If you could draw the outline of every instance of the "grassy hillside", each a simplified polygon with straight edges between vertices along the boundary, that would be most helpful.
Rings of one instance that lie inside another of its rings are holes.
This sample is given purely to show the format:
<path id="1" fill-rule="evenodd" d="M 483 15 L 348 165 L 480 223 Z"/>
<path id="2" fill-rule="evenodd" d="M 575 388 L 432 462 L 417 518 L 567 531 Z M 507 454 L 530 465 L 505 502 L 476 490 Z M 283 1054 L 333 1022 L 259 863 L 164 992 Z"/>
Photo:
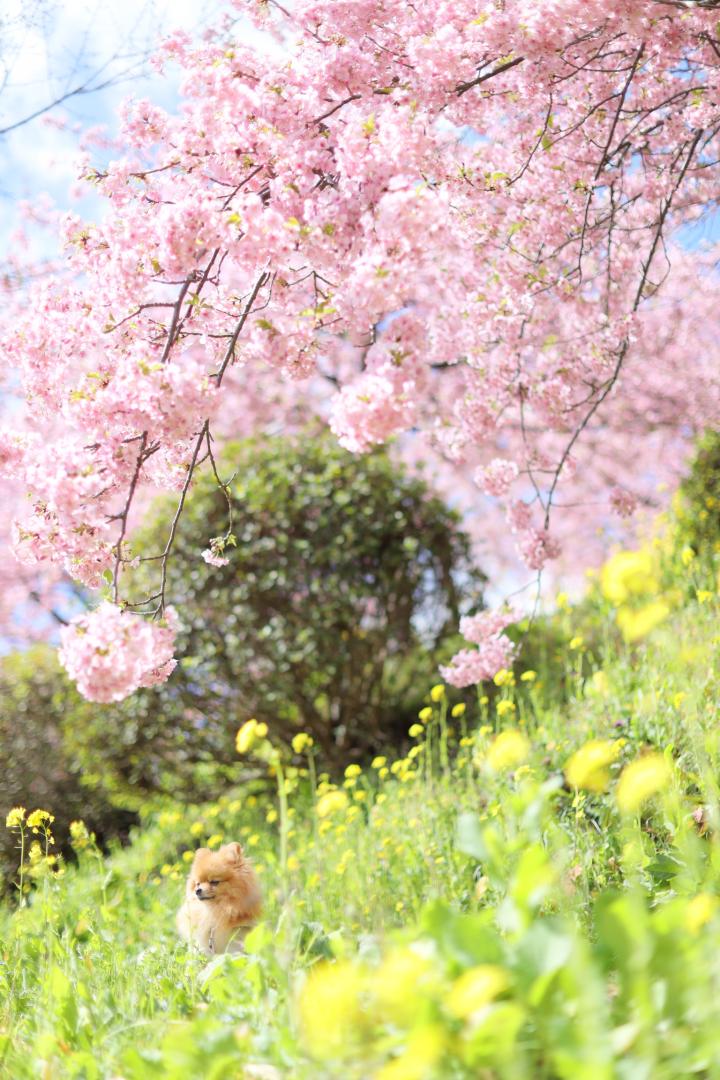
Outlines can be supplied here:
<path id="1" fill-rule="evenodd" d="M 313 753 L 298 740 L 293 757 L 280 757 L 263 735 L 246 728 L 243 749 L 271 773 L 270 789 L 220 792 L 212 806 L 153 808 L 130 846 L 103 859 L 80 826 L 76 830 L 78 866 L 53 867 L 32 841 L 44 842 L 45 824 L 24 828 L 26 878 L 34 884 L 23 909 L 0 908 L 0 1070 L 10 1077 L 236 1078 L 273 1077 L 423 1080 L 481 1077 L 653 1078 L 720 1075 L 720 1030 L 715 1009 L 720 977 L 719 715 L 717 598 L 707 589 L 679 607 L 642 643 L 619 646 L 613 612 L 595 612 L 591 638 L 571 610 L 555 621 L 560 643 L 537 672 L 500 676 L 494 697 L 462 711 L 452 693 L 436 687 L 411 734 L 409 754 L 395 761 L 377 760 L 363 772 L 351 765 L 337 787 L 314 775 Z M 266 920 L 247 938 L 247 956 L 221 957 L 209 966 L 176 939 L 174 921 L 192 848 L 240 838 L 262 877 L 267 900 Z"/>

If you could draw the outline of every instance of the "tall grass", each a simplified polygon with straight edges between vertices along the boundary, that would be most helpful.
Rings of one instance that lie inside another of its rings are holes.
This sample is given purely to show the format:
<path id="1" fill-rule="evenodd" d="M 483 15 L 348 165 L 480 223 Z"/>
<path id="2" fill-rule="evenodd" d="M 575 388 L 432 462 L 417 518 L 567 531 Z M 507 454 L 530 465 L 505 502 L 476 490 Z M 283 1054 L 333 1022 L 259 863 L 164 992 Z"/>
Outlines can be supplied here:
<path id="1" fill-rule="evenodd" d="M 285 1077 L 408 1080 L 484 1077 L 652 1078 L 720 1075 L 720 1029 L 714 1011 L 720 976 L 718 796 L 719 765 L 716 601 L 682 607 L 641 647 L 620 650 L 601 626 L 591 656 L 567 613 L 565 651 L 535 673 L 500 676 L 494 697 L 464 711 L 444 688 L 435 688 L 401 758 L 350 767 L 336 783 L 315 774 L 314 748 L 303 739 L 283 754 L 263 732 L 247 731 L 241 748 L 266 764 L 267 790 L 224 791 L 212 805 L 152 807 L 129 847 L 104 858 L 80 824 L 75 829 L 77 865 L 59 865 L 22 814 L 13 828 L 22 844 L 22 892 L 0 910 L 0 1068 L 8 1077 L 157 1078 Z M 247 939 L 247 954 L 207 962 L 178 941 L 173 924 L 193 848 L 240 839 L 265 884 L 266 917 Z"/>

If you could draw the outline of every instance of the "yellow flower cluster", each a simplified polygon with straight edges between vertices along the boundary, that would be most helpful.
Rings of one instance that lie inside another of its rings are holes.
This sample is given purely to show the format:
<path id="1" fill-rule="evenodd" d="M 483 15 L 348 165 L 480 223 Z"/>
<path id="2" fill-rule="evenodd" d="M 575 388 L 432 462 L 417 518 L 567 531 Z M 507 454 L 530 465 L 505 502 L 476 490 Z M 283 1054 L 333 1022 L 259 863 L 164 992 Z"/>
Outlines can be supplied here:
<path id="1" fill-rule="evenodd" d="M 565 774 L 569 784 L 573 787 L 598 793 L 606 790 L 610 782 L 609 766 L 618 759 L 621 747 L 618 741 L 604 740 L 591 740 L 572 755 L 565 767 Z"/>
<path id="2" fill-rule="evenodd" d="M 268 727 L 266 723 L 257 721 L 253 718 L 245 722 L 238 731 L 236 737 L 236 749 L 239 754 L 243 755 L 249 753 L 256 745 L 264 740 L 268 734 Z"/>
<path id="3" fill-rule="evenodd" d="M 521 732 L 515 729 L 508 729 L 497 736 L 492 743 L 488 751 L 486 760 L 491 770 L 495 772 L 502 772 L 513 768 L 523 763 L 530 754 L 530 743 L 526 736 Z"/>
<path id="4" fill-rule="evenodd" d="M 643 804 L 664 789 L 669 783 L 672 777 L 671 767 L 663 755 L 656 753 L 649 753 L 626 766 L 621 775 L 616 794 L 618 805 L 623 813 L 630 815 L 638 812 Z"/>

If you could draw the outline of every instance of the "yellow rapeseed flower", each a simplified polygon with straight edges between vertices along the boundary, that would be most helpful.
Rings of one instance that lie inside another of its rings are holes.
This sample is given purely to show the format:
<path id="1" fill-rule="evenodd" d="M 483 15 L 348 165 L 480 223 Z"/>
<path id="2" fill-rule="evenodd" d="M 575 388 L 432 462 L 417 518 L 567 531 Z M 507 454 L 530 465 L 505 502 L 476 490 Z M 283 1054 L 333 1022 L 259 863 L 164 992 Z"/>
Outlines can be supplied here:
<path id="1" fill-rule="evenodd" d="M 264 737 L 259 734 L 260 727 L 266 728 L 264 734 L 267 734 L 267 725 L 259 724 L 257 720 L 253 718 L 245 722 L 238 731 L 236 737 L 236 749 L 238 754 L 246 754 L 252 749 L 258 739 Z"/>
<path id="2" fill-rule="evenodd" d="M 440 702 L 445 697 L 445 686 L 441 683 L 433 686 L 430 691 L 431 700 L 436 703 Z"/>
<path id="3" fill-rule="evenodd" d="M 617 801 L 621 811 L 627 814 L 636 813 L 644 802 L 662 790 L 669 782 L 672 775 L 670 765 L 660 753 L 650 753 L 627 765 L 621 775 L 616 794 Z"/>
<path id="4" fill-rule="evenodd" d="M 510 686 L 515 686 L 515 680 L 513 672 L 508 669 L 502 668 L 494 675 L 493 680 L 494 684 L 499 687 Z"/>
<path id="5" fill-rule="evenodd" d="M 418 737 L 424 733 L 424 728 L 422 724 L 414 723 L 409 729 L 408 733 L 410 737 L 414 738 Z"/>
<path id="6" fill-rule="evenodd" d="M 426 1023 L 411 1032 L 405 1041 L 405 1047 L 400 1056 L 388 1062 L 373 1074 L 374 1080 L 424 1080 L 434 1069 L 446 1051 L 447 1035 L 445 1031 L 439 1024 Z"/>
<path id="7" fill-rule="evenodd" d="M 292 748 L 295 753 L 300 754 L 309 749 L 313 746 L 314 742 L 311 736 L 307 733 L 301 732 L 294 736 L 291 742 Z"/>
<path id="8" fill-rule="evenodd" d="M 24 822 L 26 811 L 24 807 L 18 807 L 11 808 L 6 817 L 6 828 L 16 828 L 21 826 Z"/>
<path id="9" fill-rule="evenodd" d="M 614 605 L 624 604 L 631 596 L 647 595 L 657 591 L 658 585 L 652 552 L 648 548 L 635 551 L 620 551 L 605 562 L 600 573 L 600 584 L 603 595 Z"/>
<path id="10" fill-rule="evenodd" d="M 454 705 L 451 711 L 451 716 L 456 719 L 461 717 L 465 714 L 466 710 L 466 704 L 462 702 Z"/>
<path id="11" fill-rule="evenodd" d="M 433 715 L 433 711 L 431 707 L 427 706 L 419 711 L 418 716 L 423 723 L 427 723 L 431 719 Z"/>
<path id="12" fill-rule="evenodd" d="M 566 765 L 565 772 L 568 782 L 572 787 L 597 792 L 605 791 L 610 781 L 609 766 L 617 759 L 621 748 L 618 743 L 610 740 L 591 740 L 573 754 Z"/>
<path id="13" fill-rule="evenodd" d="M 434 967 L 429 957 L 419 952 L 411 946 L 399 946 L 392 949 L 383 960 L 372 980 L 372 992 L 374 998 L 382 1008 L 384 1017 L 400 1025 L 408 1026 L 412 1023 L 422 1005 L 419 993 L 425 985 L 431 986 L 433 981 Z"/>
<path id="14" fill-rule="evenodd" d="M 699 894 L 688 902 L 685 917 L 685 924 L 690 931 L 695 934 L 707 923 L 712 919 L 720 906 L 720 902 L 715 895 L 704 892 Z"/>
<path id="15" fill-rule="evenodd" d="M 687 545 L 682 548 L 681 553 L 681 560 L 684 566 L 688 566 L 695 558 L 695 551 L 689 546 Z"/>
<path id="16" fill-rule="evenodd" d="M 36 809 L 29 814 L 27 818 L 27 825 L 36 830 L 52 823 L 55 819 L 53 815 L 47 811 L 40 809 Z"/>
<path id="17" fill-rule="evenodd" d="M 663 600 L 658 600 L 645 605 L 639 609 L 624 607 L 619 608 L 617 615 L 617 622 L 625 640 L 630 644 L 640 640 L 647 635 L 668 617 L 670 613 L 670 606 Z"/>
<path id="18" fill-rule="evenodd" d="M 302 1039 L 313 1056 L 322 1059 L 332 1058 L 347 1051 L 362 1030 L 364 1017 L 361 1002 L 364 979 L 360 970 L 348 961 L 332 963 L 322 963 L 315 966 L 300 991 L 298 1009 Z"/>
<path id="19" fill-rule="evenodd" d="M 487 755 L 487 761 L 491 769 L 496 772 L 512 768 L 523 763 L 528 757 L 530 750 L 530 743 L 526 736 L 516 729 L 510 729 L 498 735 L 489 748 Z"/>
<path id="20" fill-rule="evenodd" d="M 348 778 L 354 778 L 360 776 L 362 772 L 362 770 L 360 766 L 356 764 L 351 764 L 346 767 L 344 775 Z"/>
<path id="21" fill-rule="evenodd" d="M 536 671 L 532 670 L 527 670 L 522 672 L 520 676 L 521 681 L 526 682 L 534 682 L 537 677 Z"/>
<path id="22" fill-rule="evenodd" d="M 347 808 L 348 804 L 348 797 L 345 792 L 339 791 L 331 791 L 321 796 L 318 801 L 316 809 L 318 817 L 323 818 L 341 812 Z"/>
<path id="23" fill-rule="evenodd" d="M 445 1000 L 445 1006 L 451 1014 L 461 1019 L 466 1019 L 487 1005 L 508 987 L 509 983 L 508 975 L 502 967 L 492 964 L 483 964 L 470 969 L 462 974 L 455 982 Z"/>
<path id="24" fill-rule="evenodd" d="M 515 711 L 516 707 L 512 701 L 506 700 L 502 700 L 497 703 L 496 708 L 497 715 L 500 717 L 504 716 Z"/>
<path id="25" fill-rule="evenodd" d="M 378 756 L 373 759 L 371 766 L 372 768 L 378 770 L 384 767 L 387 763 L 387 758 L 384 756 Z"/>
<path id="26" fill-rule="evenodd" d="M 569 648 L 571 651 L 575 651 L 579 649 L 583 646 L 584 642 L 584 638 L 580 635 L 576 635 L 570 640 L 569 644 Z"/>

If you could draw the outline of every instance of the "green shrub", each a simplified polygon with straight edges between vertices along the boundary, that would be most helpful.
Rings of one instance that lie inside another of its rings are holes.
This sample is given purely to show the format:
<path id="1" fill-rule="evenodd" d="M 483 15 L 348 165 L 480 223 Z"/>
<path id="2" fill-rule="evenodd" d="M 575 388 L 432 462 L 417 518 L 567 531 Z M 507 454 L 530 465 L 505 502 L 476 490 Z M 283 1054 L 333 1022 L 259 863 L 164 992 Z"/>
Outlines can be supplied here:
<path id="1" fill-rule="evenodd" d="M 0 695 L 3 701 L 0 716 L 0 819 L 3 823 L 12 806 L 47 809 L 55 816 L 54 831 L 61 852 L 68 854 L 68 826 L 72 820 L 82 818 L 101 841 L 115 835 L 123 835 L 135 819 L 133 814 L 110 806 L 106 798 L 89 790 L 83 781 L 82 767 L 66 745 L 63 729 L 64 723 L 79 718 L 87 707 L 59 669 L 53 650 L 47 647 L 36 647 L 30 650 L 5 657 L 0 664 Z M 2 828 L 0 832 L 0 874 L 6 885 L 11 881 L 18 862 L 14 835 Z"/>
<path id="2" fill-rule="evenodd" d="M 429 684 L 437 679 L 438 646 L 457 626 L 462 600 L 479 604 L 484 577 L 472 566 L 469 544 L 456 516 L 420 479 L 411 477 L 382 451 L 358 457 L 341 450 L 330 438 L 256 439 L 228 447 L 218 465 L 219 476 L 232 479 L 227 496 L 210 475 L 199 482 L 188 498 L 169 563 L 167 595 L 179 612 L 183 628 L 178 643 L 179 667 L 165 686 L 137 694 L 121 706 L 95 707 L 82 725 L 74 724 L 68 734 L 89 773 L 129 799 L 154 790 L 197 797 L 212 795 L 231 767 L 237 779 L 234 737 L 239 726 L 250 716 L 268 722 L 275 737 L 289 741 L 298 730 L 311 733 L 326 763 L 374 753 L 406 736 Z M 163 549 L 170 501 L 159 506 L 156 523 L 134 540 L 133 552 L 147 557 Z M 232 532 L 223 550 L 228 566 L 209 566 L 200 555 L 215 537 L 226 536 Z M 147 592 L 157 591 L 158 562 L 145 562 Z"/>
<path id="3" fill-rule="evenodd" d="M 690 545 L 697 554 L 709 560 L 720 551 L 720 432 L 708 431 L 701 437 L 688 475 L 681 485 L 677 513 L 680 534 L 684 542 Z"/>

